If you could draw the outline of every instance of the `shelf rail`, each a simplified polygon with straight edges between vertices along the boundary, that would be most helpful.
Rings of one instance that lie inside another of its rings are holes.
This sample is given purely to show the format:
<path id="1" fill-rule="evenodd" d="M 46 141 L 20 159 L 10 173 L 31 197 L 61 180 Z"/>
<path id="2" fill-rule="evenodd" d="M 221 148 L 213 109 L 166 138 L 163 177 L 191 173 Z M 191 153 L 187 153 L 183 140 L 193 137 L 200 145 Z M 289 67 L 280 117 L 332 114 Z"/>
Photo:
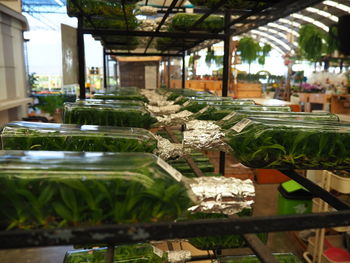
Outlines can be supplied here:
<path id="1" fill-rule="evenodd" d="M 276 216 L 254 217 L 245 217 L 230 219 L 212 219 L 165 223 L 123 224 L 104 225 L 84 227 L 50 229 L 22 230 L 0 231 L 0 249 L 47 246 L 69 245 L 105 243 L 108 244 L 120 244 L 142 242 L 153 240 L 159 240 L 176 239 L 234 234 L 246 234 L 268 232 L 279 232 L 293 230 L 301 230 L 315 228 L 346 226 L 350 226 L 350 209 L 333 212 Z"/>

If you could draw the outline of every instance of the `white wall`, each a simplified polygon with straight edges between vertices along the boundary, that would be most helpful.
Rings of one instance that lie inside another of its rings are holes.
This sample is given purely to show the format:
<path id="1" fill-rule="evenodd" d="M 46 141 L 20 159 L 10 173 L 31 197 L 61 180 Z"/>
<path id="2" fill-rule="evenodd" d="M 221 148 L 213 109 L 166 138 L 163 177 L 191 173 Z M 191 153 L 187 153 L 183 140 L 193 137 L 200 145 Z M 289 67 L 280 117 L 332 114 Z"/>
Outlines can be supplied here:
<path id="1" fill-rule="evenodd" d="M 26 76 L 24 59 L 23 38 L 23 29 L 26 28 L 26 20 L 22 15 L 0 4 L 0 125 L 13 120 L 18 120 L 25 114 L 26 104 L 31 100 L 27 98 L 26 85 Z"/>

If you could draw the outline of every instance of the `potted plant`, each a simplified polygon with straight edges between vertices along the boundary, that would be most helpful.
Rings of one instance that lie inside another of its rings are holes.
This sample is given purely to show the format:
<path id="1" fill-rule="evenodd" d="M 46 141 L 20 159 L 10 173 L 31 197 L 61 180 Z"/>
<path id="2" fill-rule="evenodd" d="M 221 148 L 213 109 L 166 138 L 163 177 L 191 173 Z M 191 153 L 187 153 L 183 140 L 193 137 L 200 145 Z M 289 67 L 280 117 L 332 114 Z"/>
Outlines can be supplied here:
<path id="1" fill-rule="evenodd" d="M 249 73 L 250 71 L 250 67 L 251 63 L 257 60 L 258 60 L 259 64 L 265 65 L 265 59 L 268 54 L 271 50 L 271 46 L 267 44 L 265 45 L 266 46 L 260 47 L 259 42 L 255 41 L 253 38 L 249 37 L 244 37 L 239 40 L 237 51 L 240 53 L 241 59 L 243 62 L 247 62 L 249 66 Z"/>
<path id="2" fill-rule="evenodd" d="M 189 28 L 199 19 L 200 19 L 201 15 L 197 14 L 189 14 L 179 13 L 175 15 L 174 15 L 168 29 L 170 32 L 175 31 L 184 31 Z M 224 27 L 224 18 L 221 16 L 211 15 L 207 18 L 194 29 L 194 31 L 212 31 L 220 29 Z"/>

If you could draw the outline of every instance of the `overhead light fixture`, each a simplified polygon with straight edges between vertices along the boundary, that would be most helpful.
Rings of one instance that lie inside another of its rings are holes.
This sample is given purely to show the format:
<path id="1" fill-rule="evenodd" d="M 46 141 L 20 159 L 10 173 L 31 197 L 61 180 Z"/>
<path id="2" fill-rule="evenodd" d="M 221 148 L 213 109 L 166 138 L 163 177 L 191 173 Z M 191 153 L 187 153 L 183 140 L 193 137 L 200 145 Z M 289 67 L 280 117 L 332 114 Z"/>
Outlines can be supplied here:
<path id="1" fill-rule="evenodd" d="M 336 23 L 339 20 L 338 17 L 335 16 L 328 12 L 324 11 L 321 10 L 316 8 L 310 7 L 306 8 L 305 10 L 309 12 L 314 13 L 327 18 Z"/>
<path id="2" fill-rule="evenodd" d="M 327 32 L 329 31 L 329 27 L 322 23 L 310 17 L 295 13 L 290 15 L 291 17 L 299 19 L 315 25 L 316 26 L 322 29 Z"/>
<path id="3" fill-rule="evenodd" d="M 252 33 L 263 36 L 266 38 L 271 40 L 275 42 L 276 43 L 277 43 L 285 49 L 289 51 L 293 50 L 292 49 L 291 47 L 284 42 L 279 39 L 264 32 L 263 32 L 256 30 L 251 30 Z"/>
<path id="4" fill-rule="evenodd" d="M 272 41 L 265 38 L 261 36 L 258 36 L 253 34 L 250 36 L 257 38 L 259 38 L 259 41 L 265 44 L 268 44 L 274 49 L 281 54 L 285 54 L 282 49 L 273 43 L 272 42 Z"/>
<path id="5" fill-rule="evenodd" d="M 287 35 L 273 29 L 262 26 L 258 28 L 258 30 L 262 30 L 268 32 L 270 32 L 281 37 L 281 38 L 289 40 L 287 39 Z M 291 44 L 294 44 L 292 45 L 297 46 L 297 43 L 295 42 L 291 42 Z"/>
<path id="6" fill-rule="evenodd" d="M 338 3 L 339 2 L 331 1 L 330 1 L 326 0 L 328 1 L 323 1 L 322 4 L 334 7 L 335 8 L 339 9 L 345 12 L 350 13 L 350 7 L 346 5 Z"/>
<path id="7" fill-rule="evenodd" d="M 299 37 L 299 33 L 295 30 L 291 28 L 275 23 L 271 22 L 272 23 L 268 23 L 267 26 L 276 28 L 284 31 L 289 32 L 296 36 L 297 37 Z"/>
<path id="8" fill-rule="evenodd" d="M 62 1 L 58 0 L 54 0 L 54 2 L 55 2 L 60 6 L 64 6 L 64 3 Z"/>
<path id="9" fill-rule="evenodd" d="M 297 22 L 288 20 L 289 19 L 282 18 L 277 21 L 279 22 L 291 25 L 293 27 L 299 27 L 297 28 L 301 27 L 301 24 Z"/>

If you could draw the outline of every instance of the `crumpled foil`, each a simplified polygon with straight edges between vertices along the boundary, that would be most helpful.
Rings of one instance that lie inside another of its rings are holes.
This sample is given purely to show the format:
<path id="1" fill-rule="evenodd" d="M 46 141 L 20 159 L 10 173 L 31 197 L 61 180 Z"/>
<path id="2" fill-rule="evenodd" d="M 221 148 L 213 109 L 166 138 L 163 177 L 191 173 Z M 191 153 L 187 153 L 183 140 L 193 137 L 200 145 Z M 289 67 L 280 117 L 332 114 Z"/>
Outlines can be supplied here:
<path id="1" fill-rule="evenodd" d="M 158 135 L 155 135 L 155 136 L 158 141 L 157 145 L 157 149 L 155 153 L 157 155 L 164 160 L 175 159 L 182 157 L 185 153 L 182 144 L 175 144 L 170 142 L 169 140 Z"/>
<path id="2" fill-rule="evenodd" d="M 148 105 L 147 108 L 154 114 L 159 116 L 160 115 L 166 115 L 173 114 L 177 112 L 181 109 L 181 107 L 180 105 L 176 105 L 158 106 L 152 106 Z"/>
<path id="3" fill-rule="evenodd" d="M 191 251 L 185 250 L 179 250 L 177 251 L 167 251 L 168 258 L 168 262 L 171 263 L 183 263 L 190 260 L 192 258 L 192 254 Z"/>
<path id="4" fill-rule="evenodd" d="M 231 177 L 201 177 L 190 179 L 188 184 L 192 193 L 195 197 L 197 205 L 187 209 L 192 212 L 221 213 L 228 215 L 233 215 L 238 213 L 245 208 L 250 208 L 254 202 L 255 190 L 252 180 L 249 179 L 243 180 Z"/>
<path id="5" fill-rule="evenodd" d="M 194 114 L 193 113 L 189 111 L 185 110 L 180 112 L 164 116 L 158 116 L 156 117 L 158 121 L 157 126 L 170 126 L 181 125 L 186 123 L 190 120 L 190 116 Z"/>
<path id="6" fill-rule="evenodd" d="M 183 142 L 184 148 L 187 148 L 201 150 L 213 150 L 226 152 L 230 152 L 230 147 L 224 140 L 225 136 L 224 132 L 221 131 L 220 127 L 212 122 L 208 121 L 202 121 L 194 120 L 196 121 L 191 121 L 186 124 L 186 130 L 184 133 L 184 137 Z"/>
<path id="7" fill-rule="evenodd" d="M 213 122 L 212 121 L 196 120 L 191 120 L 193 121 L 189 121 L 186 125 L 186 130 L 217 130 L 221 128 Z"/>
<path id="8" fill-rule="evenodd" d="M 142 6 L 138 8 L 140 9 L 139 10 L 141 15 L 152 16 L 157 14 L 158 9 L 154 7 L 148 6 Z"/>
<path id="9" fill-rule="evenodd" d="M 149 105 L 161 107 L 162 106 L 167 106 L 172 105 L 175 103 L 172 101 L 167 101 L 167 97 L 156 92 L 157 91 L 151 90 L 140 90 L 141 94 L 145 96 L 148 100 L 149 101 Z"/>

